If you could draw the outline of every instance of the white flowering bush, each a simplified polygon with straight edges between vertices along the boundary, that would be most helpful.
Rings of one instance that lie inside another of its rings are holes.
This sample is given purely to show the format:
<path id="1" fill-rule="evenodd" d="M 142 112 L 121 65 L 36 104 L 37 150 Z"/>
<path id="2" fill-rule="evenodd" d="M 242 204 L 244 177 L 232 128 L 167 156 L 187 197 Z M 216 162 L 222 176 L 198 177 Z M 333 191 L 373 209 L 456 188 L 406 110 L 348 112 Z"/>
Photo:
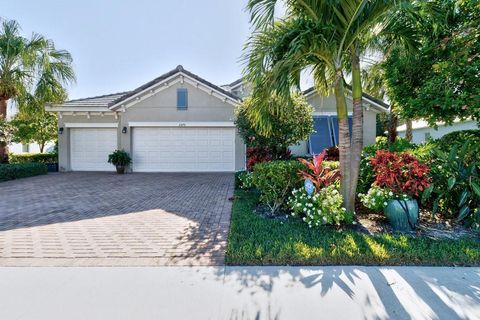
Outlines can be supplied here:
<path id="1" fill-rule="evenodd" d="M 244 190 L 248 190 L 252 188 L 253 186 L 252 172 L 245 172 L 238 173 L 239 187 Z"/>
<path id="2" fill-rule="evenodd" d="M 351 223 L 353 220 L 353 215 L 347 212 L 342 206 L 342 198 L 335 185 L 331 185 L 321 189 L 312 195 L 308 195 L 305 189 L 294 189 L 290 198 L 289 199 L 288 204 L 291 209 L 291 215 L 300 217 L 310 227 L 316 227 L 328 224 L 334 224 L 338 225 L 343 222 Z"/>
<path id="3" fill-rule="evenodd" d="M 396 195 L 390 190 L 385 188 L 381 188 L 377 186 L 373 186 L 368 190 L 367 194 L 358 194 L 358 196 L 365 207 L 375 211 L 382 211 L 388 204 L 388 200 L 399 199 L 406 199 L 404 200 L 411 198 L 405 194 L 400 195 Z"/>

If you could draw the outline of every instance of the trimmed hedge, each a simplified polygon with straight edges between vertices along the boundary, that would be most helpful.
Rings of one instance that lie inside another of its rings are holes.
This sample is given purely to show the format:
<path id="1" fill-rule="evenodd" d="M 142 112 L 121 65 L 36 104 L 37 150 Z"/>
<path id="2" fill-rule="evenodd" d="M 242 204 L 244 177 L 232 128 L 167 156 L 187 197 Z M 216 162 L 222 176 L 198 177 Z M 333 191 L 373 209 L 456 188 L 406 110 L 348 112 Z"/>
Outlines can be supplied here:
<path id="1" fill-rule="evenodd" d="M 24 154 L 10 154 L 9 157 L 9 163 L 13 164 L 26 163 L 42 163 L 47 164 L 54 163 L 58 163 L 58 155 L 55 153 L 28 153 Z"/>
<path id="2" fill-rule="evenodd" d="M 28 177 L 45 174 L 47 174 L 47 165 L 40 163 L 22 163 L 20 164 L 0 164 L 0 182 L 5 181 Z"/>

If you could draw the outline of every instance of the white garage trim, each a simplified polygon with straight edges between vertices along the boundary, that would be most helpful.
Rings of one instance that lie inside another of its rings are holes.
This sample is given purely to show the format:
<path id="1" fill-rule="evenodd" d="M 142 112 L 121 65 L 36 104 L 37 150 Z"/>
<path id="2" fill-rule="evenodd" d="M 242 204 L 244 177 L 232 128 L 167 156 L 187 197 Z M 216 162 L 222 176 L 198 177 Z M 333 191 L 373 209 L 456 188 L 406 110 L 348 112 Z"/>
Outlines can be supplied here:
<path id="1" fill-rule="evenodd" d="M 119 124 L 117 123 L 66 123 L 63 125 L 67 128 L 117 128 Z"/>
<path id="2" fill-rule="evenodd" d="M 141 172 L 235 172 L 235 129 L 227 127 L 138 127 L 132 129 L 132 145 L 133 171 Z"/>
<path id="3" fill-rule="evenodd" d="M 234 122 L 130 122 L 127 124 L 131 127 L 235 127 Z"/>

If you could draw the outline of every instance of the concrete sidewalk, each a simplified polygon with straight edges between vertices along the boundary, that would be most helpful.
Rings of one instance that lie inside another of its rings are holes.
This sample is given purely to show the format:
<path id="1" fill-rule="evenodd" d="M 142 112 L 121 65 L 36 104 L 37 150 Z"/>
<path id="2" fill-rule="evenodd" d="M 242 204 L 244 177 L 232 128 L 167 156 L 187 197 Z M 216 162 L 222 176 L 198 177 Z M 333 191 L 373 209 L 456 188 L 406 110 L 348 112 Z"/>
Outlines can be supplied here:
<path id="1" fill-rule="evenodd" d="M 335 267 L 142 267 L 32 268 L 0 268 L 0 319 L 46 319 L 50 320 L 105 319 L 271 319 L 350 319 L 480 319 L 480 268 L 386 267 Z"/>

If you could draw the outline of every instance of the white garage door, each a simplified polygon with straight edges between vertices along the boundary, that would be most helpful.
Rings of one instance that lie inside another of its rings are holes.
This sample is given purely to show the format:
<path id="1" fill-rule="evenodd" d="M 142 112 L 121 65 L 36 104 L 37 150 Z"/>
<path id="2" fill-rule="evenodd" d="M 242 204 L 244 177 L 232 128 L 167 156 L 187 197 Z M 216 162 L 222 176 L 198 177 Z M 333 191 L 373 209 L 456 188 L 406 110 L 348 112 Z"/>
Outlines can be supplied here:
<path id="1" fill-rule="evenodd" d="M 169 128 L 165 127 L 159 128 L 140 128 L 133 128 L 133 170 L 139 172 L 185 172 L 234 171 L 235 133 L 235 128 Z"/>
<path id="2" fill-rule="evenodd" d="M 113 128 L 70 128 L 71 142 L 71 169 L 74 171 L 111 171 L 115 169 L 112 164 L 107 163 L 108 155 L 117 148 L 117 130 Z"/>

